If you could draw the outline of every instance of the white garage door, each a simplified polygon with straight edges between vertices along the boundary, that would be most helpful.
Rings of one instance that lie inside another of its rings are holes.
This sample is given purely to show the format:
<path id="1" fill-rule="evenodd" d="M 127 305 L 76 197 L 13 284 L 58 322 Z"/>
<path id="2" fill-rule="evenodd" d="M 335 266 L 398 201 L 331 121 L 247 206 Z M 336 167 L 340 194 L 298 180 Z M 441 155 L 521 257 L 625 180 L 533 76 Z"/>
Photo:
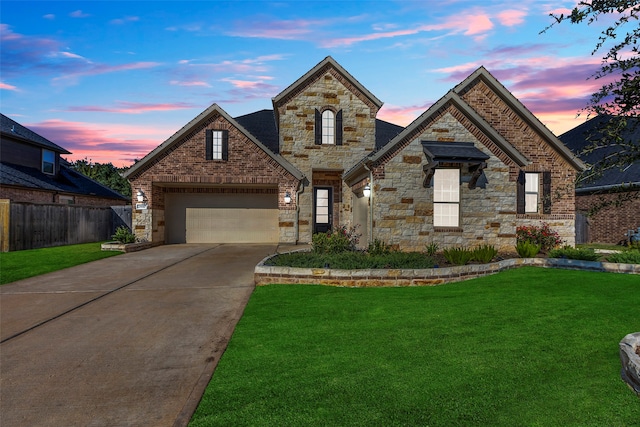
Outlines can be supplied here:
<path id="1" fill-rule="evenodd" d="M 165 217 L 166 243 L 277 243 L 279 239 L 277 194 L 271 194 L 263 192 L 245 193 L 165 193 Z"/>

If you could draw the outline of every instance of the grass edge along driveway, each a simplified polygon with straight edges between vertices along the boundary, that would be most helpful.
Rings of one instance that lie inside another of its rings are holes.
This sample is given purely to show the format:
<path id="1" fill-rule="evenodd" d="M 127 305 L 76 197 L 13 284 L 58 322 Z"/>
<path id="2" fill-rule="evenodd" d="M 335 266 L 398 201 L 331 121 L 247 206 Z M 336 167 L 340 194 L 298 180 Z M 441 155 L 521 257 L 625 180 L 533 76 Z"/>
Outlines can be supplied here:
<path id="1" fill-rule="evenodd" d="M 527 267 L 490 276 L 436 287 L 354 289 L 303 285 L 273 285 L 256 288 L 191 422 L 191 426 L 257 425 L 298 426 L 330 425 L 531 426 L 635 426 L 640 418 L 640 402 L 620 378 L 618 343 L 627 333 L 640 331 L 640 282 L 637 276 Z"/>
<path id="2" fill-rule="evenodd" d="M 0 253 L 0 285 L 82 264 L 101 259 L 122 254 L 118 251 L 101 251 L 101 242 L 90 243 L 26 250 Z"/>

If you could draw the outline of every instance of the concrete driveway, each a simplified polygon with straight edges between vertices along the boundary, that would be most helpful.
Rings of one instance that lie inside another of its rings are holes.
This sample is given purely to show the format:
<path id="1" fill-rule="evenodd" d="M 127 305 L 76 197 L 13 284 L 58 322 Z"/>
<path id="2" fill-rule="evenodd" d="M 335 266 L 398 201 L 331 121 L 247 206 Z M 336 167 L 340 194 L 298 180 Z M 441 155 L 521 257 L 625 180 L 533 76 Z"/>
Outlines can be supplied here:
<path id="1" fill-rule="evenodd" d="M 253 276 L 254 266 L 264 257 L 276 251 L 276 245 L 169 245 L 106 259 L 6 285 L 0 287 L 0 423 L 3 427 L 24 426 L 178 426 L 187 424 L 224 350 L 254 288 Z"/>

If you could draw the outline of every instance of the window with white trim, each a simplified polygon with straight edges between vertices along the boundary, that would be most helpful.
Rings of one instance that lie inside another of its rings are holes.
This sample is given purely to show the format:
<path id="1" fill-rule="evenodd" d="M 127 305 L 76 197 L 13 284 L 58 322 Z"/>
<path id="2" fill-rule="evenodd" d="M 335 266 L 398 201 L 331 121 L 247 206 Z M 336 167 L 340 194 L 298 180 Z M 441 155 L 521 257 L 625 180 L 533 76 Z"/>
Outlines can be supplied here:
<path id="1" fill-rule="evenodd" d="M 539 173 L 525 173 L 525 213 L 538 213 L 539 191 Z"/>
<path id="2" fill-rule="evenodd" d="M 222 148 L 223 132 L 214 130 L 212 133 L 212 160 L 222 160 Z"/>
<path id="3" fill-rule="evenodd" d="M 55 153 L 50 150 L 42 149 L 42 172 L 48 174 L 55 174 Z"/>
<path id="4" fill-rule="evenodd" d="M 335 115 L 333 111 L 329 110 L 322 111 L 322 144 L 335 144 Z"/>
<path id="5" fill-rule="evenodd" d="M 433 177 L 434 199 L 434 226 L 439 227 L 459 227 L 460 188 L 460 169 L 436 169 Z"/>

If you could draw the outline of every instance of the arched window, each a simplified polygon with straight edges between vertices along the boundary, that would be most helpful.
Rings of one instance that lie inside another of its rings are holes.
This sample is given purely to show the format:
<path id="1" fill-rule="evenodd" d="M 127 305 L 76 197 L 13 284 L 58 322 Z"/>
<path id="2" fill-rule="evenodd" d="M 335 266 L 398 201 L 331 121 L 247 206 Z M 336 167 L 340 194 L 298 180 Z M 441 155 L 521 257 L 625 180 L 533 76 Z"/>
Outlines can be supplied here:
<path id="1" fill-rule="evenodd" d="M 322 112 L 322 144 L 335 144 L 335 114 L 330 110 L 326 110 Z"/>

